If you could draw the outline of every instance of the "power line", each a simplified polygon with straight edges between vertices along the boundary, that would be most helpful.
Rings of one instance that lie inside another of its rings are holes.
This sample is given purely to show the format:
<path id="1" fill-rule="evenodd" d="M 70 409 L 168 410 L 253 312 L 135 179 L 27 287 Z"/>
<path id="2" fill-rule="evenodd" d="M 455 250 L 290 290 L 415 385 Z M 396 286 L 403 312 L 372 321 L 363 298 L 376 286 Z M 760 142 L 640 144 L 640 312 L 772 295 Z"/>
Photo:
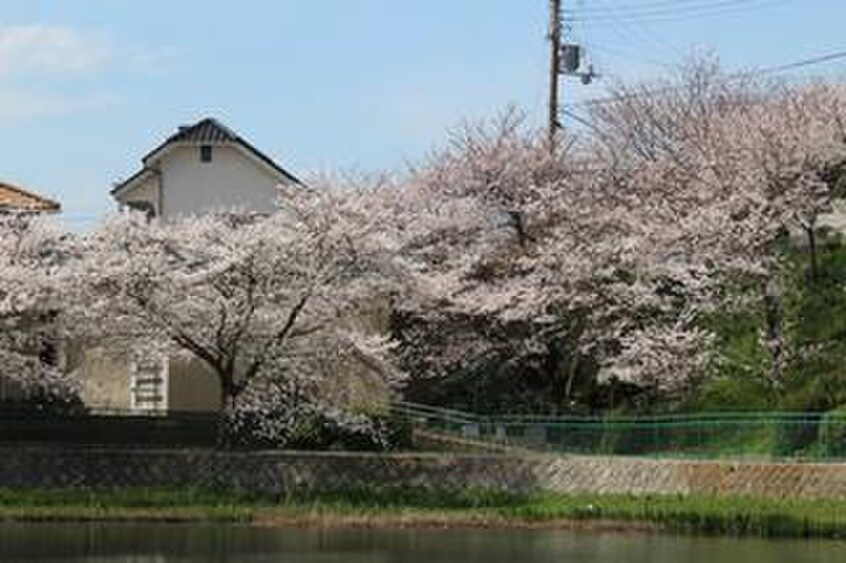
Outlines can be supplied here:
<path id="1" fill-rule="evenodd" d="M 638 22 L 637 28 L 631 23 L 625 19 L 616 17 L 610 20 L 611 28 L 612 32 L 624 41 L 644 44 L 648 42 L 662 50 L 667 48 L 680 56 L 680 54 L 674 46 L 653 32 L 643 22 Z M 602 0 L 596 0 L 599 7 L 607 7 Z M 667 67 L 666 63 L 655 63 Z"/>
<path id="2" fill-rule="evenodd" d="M 623 15 L 628 21 L 673 22 L 762 10 L 766 8 L 772 8 L 790 2 L 794 0 L 722 0 L 708 4 L 691 5 L 686 8 L 666 8 L 650 10 L 630 11 L 620 8 L 603 12 L 599 11 L 579 15 L 573 12 L 569 12 L 569 17 L 574 21 L 591 21 L 596 24 L 609 23 Z"/>
<path id="3" fill-rule="evenodd" d="M 724 81 L 730 81 L 781 73 L 786 71 L 820 64 L 837 60 L 846 59 L 846 50 L 833 52 L 828 54 L 747 72 L 736 73 L 725 77 Z M 597 98 L 569 104 L 565 104 L 565 108 L 587 107 L 615 102 L 621 99 L 657 96 L 682 89 L 682 86 L 669 86 L 622 96 L 609 96 L 601 98 Z"/>
<path id="4" fill-rule="evenodd" d="M 667 70 L 673 67 L 670 63 L 662 62 L 656 59 L 633 56 L 626 52 L 620 49 L 604 46 L 593 45 L 590 50 L 599 51 L 616 58 L 629 61 L 652 65 Z M 602 68 L 603 65 L 600 62 L 599 69 L 599 73 L 603 75 Z"/>
<path id="5" fill-rule="evenodd" d="M 820 56 L 772 67 L 766 68 L 759 71 L 753 74 L 760 75 L 779 73 L 788 70 L 819 64 L 835 60 L 846 58 L 846 50 Z"/>
<path id="6" fill-rule="evenodd" d="M 579 115 L 571 110 L 565 108 L 561 108 L 560 113 L 580 124 L 586 127 L 596 130 L 597 126 L 587 118 Z"/>
<path id="7" fill-rule="evenodd" d="M 579 11 L 588 14 L 604 14 L 609 12 L 634 14 L 653 12 L 657 10 L 672 12 L 682 12 L 691 10 L 721 8 L 759 2 L 763 0 L 655 0 L 657 1 L 634 4 L 626 3 L 610 6 L 599 3 L 593 3 L 587 6 L 580 7 Z"/>

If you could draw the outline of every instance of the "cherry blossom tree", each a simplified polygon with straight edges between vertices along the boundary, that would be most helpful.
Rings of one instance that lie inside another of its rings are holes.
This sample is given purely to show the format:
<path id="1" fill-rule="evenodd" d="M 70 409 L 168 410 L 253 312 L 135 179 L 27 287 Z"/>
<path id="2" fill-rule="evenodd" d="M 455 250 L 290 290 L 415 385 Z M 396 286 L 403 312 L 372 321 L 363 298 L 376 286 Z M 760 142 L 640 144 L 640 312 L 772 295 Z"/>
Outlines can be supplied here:
<path id="1" fill-rule="evenodd" d="M 401 305 L 398 326 L 409 371 L 435 375 L 461 369 L 500 369 L 532 367 L 546 373 L 557 391 L 556 403 L 570 402 L 576 373 L 589 365 L 610 361 L 634 311 L 670 301 L 655 291 L 654 282 L 629 275 L 625 268 L 636 233 L 621 230 L 608 174 L 589 171 L 588 161 L 566 152 L 550 156 L 540 134 L 520 128 L 510 113 L 490 127 L 476 126 L 459 134 L 449 150 L 435 156 L 429 166 L 417 169 L 407 185 L 408 211 L 402 223 L 409 226 L 406 253 L 422 267 L 424 284 L 413 298 Z"/>
<path id="2" fill-rule="evenodd" d="M 312 187 L 296 186 L 282 191 L 279 211 L 271 215 L 214 214 L 153 223 L 137 215 L 119 216 L 88 238 L 84 265 L 90 299 L 79 312 L 87 326 L 100 328 L 100 338 L 129 344 L 148 342 L 161 346 L 161 353 L 180 354 L 201 360 L 219 379 L 222 403 L 230 413 L 247 413 L 263 433 L 279 435 L 303 411 L 350 413 L 344 381 L 363 379 L 387 396 L 401 375 L 388 361 L 388 340 L 378 332 L 378 323 L 368 322 L 376 305 L 394 289 L 390 240 L 380 231 L 381 216 L 371 193 L 340 192 L 327 186 Z"/>
<path id="3" fill-rule="evenodd" d="M 680 389 L 702 372 L 711 351 L 712 335 L 703 327 L 702 316 L 728 303 L 726 285 L 740 279 L 757 279 L 763 288 L 772 288 L 780 264 L 775 242 L 792 227 L 805 227 L 828 208 L 831 170 L 844 161 L 843 98 L 838 88 L 823 86 L 773 88 L 750 77 L 729 76 L 702 62 L 693 64 L 678 81 L 617 89 L 607 102 L 592 109 L 592 130 L 560 144 L 568 149 L 550 156 L 540 134 L 515 126 L 512 114 L 490 127 L 470 127 L 455 137 L 452 146 L 415 171 L 408 182 L 408 211 L 403 223 L 409 226 L 406 253 L 419 264 L 429 284 L 401 307 L 401 331 L 407 363 L 433 374 L 474 366 L 542 364 L 563 386 L 562 399 L 569 400 L 571 384 L 581 362 L 598 365 L 600 380 L 613 378 L 667 391 Z M 774 332 L 764 336 L 773 351 L 774 365 L 779 363 L 779 335 Z M 566 361 L 549 361 L 564 347 Z"/>
<path id="4" fill-rule="evenodd" d="M 699 271 L 708 271 L 718 290 L 728 281 L 742 277 L 758 286 L 766 325 L 761 341 L 772 354 L 771 379 L 775 385 L 781 380 L 785 356 L 784 332 L 781 326 L 783 261 L 776 242 L 790 233 L 802 232 L 807 237 L 813 278 L 817 270 L 815 226 L 818 217 L 831 209 L 832 190 L 846 157 L 845 99 L 839 87 L 821 84 L 794 86 L 759 79 L 753 74 L 726 75 L 710 60 L 698 60 L 684 68 L 681 78 L 671 82 L 617 88 L 607 103 L 596 104 L 591 111 L 596 136 L 595 156 L 604 166 L 618 170 L 633 205 L 649 209 L 649 227 L 661 234 L 662 241 L 651 237 L 649 247 L 676 251 L 677 260 Z M 644 220 L 636 213 L 630 214 L 638 222 Z M 711 297 L 718 295 L 710 286 Z"/>
<path id="5" fill-rule="evenodd" d="M 787 227 L 810 228 L 818 215 L 830 209 L 829 173 L 843 161 L 844 97 L 840 87 L 824 85 L 794 86 L 756 79 L 755 74 L 726 75 L 712 60 L 696 60 L 684 67 L 678 80 L 617 87 L 606 101 L 590 107 L 595 137 L 593 156 L 606 167 L 617 170 L 628 179 L 629 192 L 640 197 L 651 195 L 675 205 L 667 207 L 668 223 L 683 215 L 698 215 L 710 238 L 696 241 L 701 250 L 709 243 L 733 246 L 712 252 L 765 269 L 773 254 L 762 250 Z M 744 227 L 729 238 L 722 234 L 732 223 Z"/>
<path id="6" fill-rule="evenodd" d="M 805 233 L 813 256 L 816 220 L 831 207 L 832 189 L 846 162 L 846 101 L 840 88 L 821 84 L 794 86 L 761 81 L 754 75 L 727 75 L 709 61 L 697 61 L 671 81 L 615 88 L 608 100 L 590 106 L 589 129 L 564 135 L 551 153 L 541 132 L 531 130 L 513 109 L 488 124 L 467 124 L 454 133 L 450 144 L 399 180 L 379 179 L 369 188 L 334 189 L 333 182 L 283 188 L 278 212 L 267 216 L 220 214 L 152 222 L 135 215 L 118 216 L 88 236 L 71 237 L 40 220 L 20 216 L 0 217 L 0 370 L 26 380 L 44 380 L 46 372 L 37 352 L 44 335 L 86 343 L 119 343 L 151 354 L 182 355 L 202 361 L 218 379 L 226 410 L 243 413 L 267 436 L 285 435 L 301 416 L 326 413 L 348 425 L 367 424 L 349 408 L 360 399 L 346 382 L 356 380 L 388 394 L 407 371 L 419 380 L 464 370 L 535 370 L 552 381 L 553 405 L 568 409 L 575 400 L 574 388 L 581 377 L 622 382 L 665 393 L 677 393 L 702 374 L 715 351 L 704 319 L 714 311 L 749 303 L 738 287 L 754 286 L 767 320 L 762 340 L 772 356 L 772 381 L 778 383 L 787 348 L 780 318 L 781 240 L 792 232 Z M 387 309 L 391 310 L 391 341 L 383 327 Z"/>
<path id="7" fill-rule="evenodd" d="M 0 377 L 13 382 L 27 394 L 39 393 L 44 396 L 67 399 L 72 396 L 77 387 L 58 366 L 57 347 L 60 343 L 62 333 L 63 290 L 74 280 L 66 276 L 66 266 L 71 258 L 69 236 L 50 220 L 27 214 L 0 214 Z"/>

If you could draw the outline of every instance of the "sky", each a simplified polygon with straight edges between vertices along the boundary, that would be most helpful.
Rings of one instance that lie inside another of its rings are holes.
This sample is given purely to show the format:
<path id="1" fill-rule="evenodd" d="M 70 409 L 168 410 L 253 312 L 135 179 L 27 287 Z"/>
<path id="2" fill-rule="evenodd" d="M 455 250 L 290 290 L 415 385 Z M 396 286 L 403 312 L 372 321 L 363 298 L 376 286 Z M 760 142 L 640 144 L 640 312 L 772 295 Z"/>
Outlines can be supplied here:
<path id="1" fill-rule="evenodd" d="M 512 104 L 525 111 L 531 124 L 541 127 L 546 119 L 548 0 L 106 0 L 0 0 L 0 180 L 29 188 L 61 201 L 64 221 L 77 228 L 89 227 L 115 208 L 108 190 L 140 168 L 140 157 L 181 126 L 208 116 L 216 117 L 297 176 L 305 178 L 319 172 L 399 170 L 418 161 L 448 139 L 448 131 L 463 121 L 493 117 Z M 645 80 L 666 74 L 694 52 L 713 52 L 728 69 L 766 68 L 846 50 L 846 1 L 836 0 L 564 0 L 567 38 L 584 46 L 601 77 L 588 87 L 572 79 L 562 79 L 562 102 L 570 103 L 597 97 L 618 80 Z M 843 80 L 846 58 L 794 70 L 787 78 Z"/>

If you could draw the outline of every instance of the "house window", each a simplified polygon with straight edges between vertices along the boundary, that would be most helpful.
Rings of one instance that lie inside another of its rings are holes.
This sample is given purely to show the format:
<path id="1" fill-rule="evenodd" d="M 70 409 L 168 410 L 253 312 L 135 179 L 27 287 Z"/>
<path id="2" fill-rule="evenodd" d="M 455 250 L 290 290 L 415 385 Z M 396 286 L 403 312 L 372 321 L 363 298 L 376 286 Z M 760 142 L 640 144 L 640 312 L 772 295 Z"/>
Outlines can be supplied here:
<path id="1" fill-rule="evenodd" d="M 200 148 L 200 158 L 201 162 L 207 163 L 212 161 L 212 145 L 202 145 Z"/>

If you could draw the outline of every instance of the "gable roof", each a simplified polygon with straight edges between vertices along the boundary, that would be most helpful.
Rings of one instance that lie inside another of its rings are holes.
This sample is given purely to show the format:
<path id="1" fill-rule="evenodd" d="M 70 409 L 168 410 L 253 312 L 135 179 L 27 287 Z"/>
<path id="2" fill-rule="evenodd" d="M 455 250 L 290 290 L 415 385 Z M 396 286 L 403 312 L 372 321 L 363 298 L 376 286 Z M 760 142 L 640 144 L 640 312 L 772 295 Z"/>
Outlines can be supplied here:
<path id="1" fill-rule="evenodd" d="M 110 192 L 114 195 L 135 181 L 149 169 L 150 165 L 162 157 L 174 146 L 193 145 L 191 146 L 211 145 L 236 146 L 243 150 L 289 181 L 300 185 L 300 180 L 279 165 L 268 156 L 217 120 L 209 117 L 189 126 L 182 126 L 162 143 L 142 157 L 144 168 L 126 180 L 116 185 Z"/>
<path id="2" fill-rule="evenodd" d="M 181 126 L 176 133 L 170 136 L 162 145 L 166 145 L 171 143 L 182 142 L 201 144 L 224 144 L 240 142 L 248 144 L 230 129 L 225 126 L 213 118 L 206 118 L 193 125 L 189 126 Z M 160 149 L 155 148 L 150 154 L 154 153 Z"/>
<path id="3" fill-rule="evenodd" d="M 0 212 L 7 211 L 41 212 L 50 213 L 60 211 L 61 207 L 59 203 L 17 186 L 12 185 L 4 182 L 0 182 Z"/>

